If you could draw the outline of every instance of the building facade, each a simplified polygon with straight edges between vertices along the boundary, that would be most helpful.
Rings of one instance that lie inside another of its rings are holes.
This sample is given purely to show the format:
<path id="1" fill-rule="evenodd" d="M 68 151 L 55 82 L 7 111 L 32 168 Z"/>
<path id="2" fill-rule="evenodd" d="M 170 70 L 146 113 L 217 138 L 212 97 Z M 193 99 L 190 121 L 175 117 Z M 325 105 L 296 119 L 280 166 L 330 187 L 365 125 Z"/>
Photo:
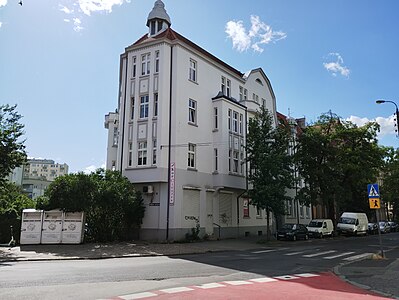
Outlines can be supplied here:
<path id="1" fill-rule="evenodd" d="M 105 126 L 108 130 L 107 161 L 106 168 L 120 171 L 143 192 L 146 209 L 141 231 L 141 239 L 181 239 L 198 225 L 202 234 L 223 238 L 250 235 L 261 235 L 266 233 L 266 212 L 252 207 L 244 196 L 248 186 L 246 178 L 245 145 L 247 121 L 263 104 L 273 115 L 277 125 L 276 100 L 269 80 L 262 69 L 258 68 L 244 74 L 224 62 L 172 29 L 170 19 L 161 0 L 157 0 L 147 19 L 148 32 L 127 48 L 120 57 L 119 98 L 117 111 L 105 115 Z"/>

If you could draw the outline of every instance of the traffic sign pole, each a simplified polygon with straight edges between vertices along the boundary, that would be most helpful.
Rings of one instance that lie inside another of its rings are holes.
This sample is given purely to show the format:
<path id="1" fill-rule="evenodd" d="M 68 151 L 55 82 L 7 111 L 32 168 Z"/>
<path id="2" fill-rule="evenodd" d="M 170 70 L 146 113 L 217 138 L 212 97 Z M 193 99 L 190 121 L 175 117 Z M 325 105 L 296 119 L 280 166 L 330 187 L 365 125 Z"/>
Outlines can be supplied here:
<path id="1" fill-rule="evenodd" d="M 379 239 L 380 249 L 381 257 L 385 258 L 384 257 L 384 254 L 382 244 L 381 232 L 379 222 L 380 222 L 379 217 L 379 212 L 378 214 L 379 210 L 378 209 L 374 210 L 376 211 L 376 217 L 378 228 Z"/>

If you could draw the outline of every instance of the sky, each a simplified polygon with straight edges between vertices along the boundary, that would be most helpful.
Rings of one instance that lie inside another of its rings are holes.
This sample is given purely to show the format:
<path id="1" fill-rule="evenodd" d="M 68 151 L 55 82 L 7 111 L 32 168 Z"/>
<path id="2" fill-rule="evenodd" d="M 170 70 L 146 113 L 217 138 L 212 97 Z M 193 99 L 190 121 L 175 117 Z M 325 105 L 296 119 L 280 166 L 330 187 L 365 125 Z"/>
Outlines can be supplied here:
<path id="1" fill-rule="evenodd" d="M 269 78 L 276 96 L 277 110 L 281 113 L 297 118 L 305 117 L 308 123 L 314 122 L 323 113 L 330 111 L 361 126 L 368 121 L 377 121 L 381 126 L 379 144 L 399 148 L 399 138 L 395 137 L 394 122 L 395 105 L 390 103 L 376 105 L 375 100 L 380 99 L 395 101 L 399 106 L 399 0 L 300 0 L 253 0 L 249 1 L 229 0 L 164 0 L 165 7 L 171 19 L 173 29 L 211 53 L 242 72 L 261 67 Z M 29 157 L 53 159 L 58 163 L 68 163 L 70 172 L 89 172 L 105 165 L 107 140 L 104 118 L 108 112 L 115 111 L 118 99 L 119 58 L 126 48 L 147 32 L 146 19 L 154 4 L 153 0 L 23 0 L 0 0 L 0 104 L 17 104 L 17 110 L 24 117 L 19 121 L 25 125 L 26 150 Z"/>

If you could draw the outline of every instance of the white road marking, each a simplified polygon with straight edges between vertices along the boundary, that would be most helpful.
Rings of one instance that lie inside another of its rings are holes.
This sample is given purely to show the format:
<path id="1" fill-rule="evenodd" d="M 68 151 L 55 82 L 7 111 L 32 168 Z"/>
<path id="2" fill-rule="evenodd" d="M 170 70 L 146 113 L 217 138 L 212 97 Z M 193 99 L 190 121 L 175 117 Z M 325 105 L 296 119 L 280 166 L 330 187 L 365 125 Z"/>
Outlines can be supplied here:
<path id="1" fill-rule="evenodd" d="M 277 249 L 266 249 L 268 250 L 263 250 L 251 252 L 252 254 L 256 254 L 265 253 L 277 251 Z"/>
<path id="2" fill-rule="evenodd" d="M 251 279 L 248 281 L 252 281 L 258 283 L 260 283 L 273 282 L 278 280 L 273 278 L 267 277 L 264 277 L 260 278 Z"/>
<path id="3" fill-rule="evenodd" d="M 170 294 L 174 293 L 178 293 L 183 292 L 190 291 L 194 290 L 192 288 L 184 287 L 175 287 L 177 288 L 172 288 L 160 290 L 162 292 Z"/>
<path id="4" fill-rule="evenodd" d="M 207 283 L 209 284 L 204 284 L 197 286 L 195 286 L 196 288 L 207 289 L 222 287 L 224 287 L 226 286 L 218 283 Z"/>
<path id="5" fill-rule="evenodd" d="M 238 281 L 224 281 L 224 283 L 231 285 L 235 285 L 233 286 L 240 285 L 245 285 L 252 284 L 252 282 L 246 281 L 240 281 L 236 280 Z"/>
<path id="6" fill-rule="evenodd" d="M 301 254 L 305 252 L 306 251 L 301 251 L 297 252 L 293 252 L 285 254 L 283 255 L 289 256 Z"/>
<path id="7" fill-rule="evenodd" d="M 283 280 L 288 280 L 297 279 L 300 277 L 288 275 L 283 275 L 285 276 L 276 276 L 272 278 Z"/>
<path id="8" fill-rule="evenodd" d="M 329 251 L 319 252 L 317 253 L 305 255 L 302 256 L 305 257 L 309 258 L 323 255 L 331 253 L 334 253 L 338 251 L 335 250 L 331 250 Z"/>
<path id="9" fill-rule="evenodd" d="M 144 292 L 142 293 L 138 293 L 127 295 L 117 297 L 126 300 L 141 299 L 151 297 L 157 296 L 159 295 L 152 293 L 148 292 Z"/>
<path id="10" fill-rule="evenodd" d="M 333 256 L 323 257 L 325 259 L 332 259 L 340 257 L 349 255 L 354 253 L 356 252 L 347 252 L 339 254 Z"/>
<path id="11" fill-rule="evenodd" d="M 373 255 L 371 254 L 373 253 L 364 253 L 362 254 L 361 254 L 349 257 L 344 259 L 346 261 L 351 261 L 355 260 L 369 256 Z"/>

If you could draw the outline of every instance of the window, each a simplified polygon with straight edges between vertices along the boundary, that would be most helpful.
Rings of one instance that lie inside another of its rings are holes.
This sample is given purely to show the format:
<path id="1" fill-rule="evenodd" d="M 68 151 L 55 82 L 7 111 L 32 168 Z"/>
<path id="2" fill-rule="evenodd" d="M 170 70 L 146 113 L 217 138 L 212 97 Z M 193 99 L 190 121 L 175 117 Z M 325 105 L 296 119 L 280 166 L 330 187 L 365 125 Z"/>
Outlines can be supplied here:
<path id="1" fill-rule="evenodd" d="M 189 99 L 189 122 L 193 124 L 196 124 L 196 114 L 197 104 L 195 100 Z"/>
<path id="2" fill-rule="evenodd" d="M 229 150 L 228 162 L 229 172 L 231 172 L 231 160 L 232 150 Z"/>
<path id="3" fill-rule="evenodd" d="M 154 96 L 154 100 L 153 115 L 154 117 L 158 116 L 158 93 L 155 93 Z"/>
<path id="4" fill-rule="evenodd" d="M 152 164 L 155 165 L 157 160 L 157 141 L 155 138 L 153 141 L 153 147 Z"/>
<path id="5" fill-rule="evenodd" d="M 156 23 L 155 21 L 151 21 L 150 26 L 150 35 L 154 35 L 155 33 L 155 32 L 156 26 L 155 28 Z"/>
<path id="6" fill-rule="evenodd" d="M 196 74 L 197 72 L 197 62 L 191 59 L 190 59 L 189 76 L 189 80 L 196 82 L 197 78 Z"/>
<path id="7" fill-rule="evenodd" d="M 293 209 L 292 202 L 291 200 L 287 200 L 286 205 L 287 203 L 287 215 L 292 216 L 293 214 Z"/>
<path id="8" fill-rule="evenodd" d="M 131 97 L 131 114 L 130 112 L 131 120 L 135 119 L 134 118 L 134 112 L 135 102 L 135 98 L 133 97 Z"/>
<path id="9" fill-rule="evenodd" d="M 128 166 L 132 166 L 133 153 L 132 152 L 132 143 L 130 142 L 128 146 Z"/>
<path id="10" fill-rule="evenodd" d="M 114 127 L 113 138 L 113 146 L 117 146 L 118 144 L 118 128 L 116 127 Z"/>
<path id="11" fill-rule="evenodd" d="M 256 95 L 256 100 L 255 98 L 256 103 L 259 103 L 259 97 L 260 96 Z"/>
<path id="12" fill-rule="evenodd" d="M 247 89 L 244 89 L 244 100 L 247 100 L 248 96 L 248 92 Z"/>
<path id="13" fill-rule="evenodd" d="M 252 96 L 253 101 L 255 101 L 256 96 L 254 92 L 253 94 L 253 98 Z"/>
<path id="14" fill-rule="evenodd" d="M 218 129 L 218 108 L 216 107 L 214 107 L 214 129 Z"/>
<path id="15" fill-rule="evenodd" d="M 188 146 L 188 167 L 191 168 L 195 168 L 195 162 L 196 146 L 193 144 L 189 143 Z"/>
<path id="16" fill-rule="evenodd" d="M 238 173 L 239 157 L 239 153 L 238 151 L 234 151 L 233 154 L 233 171 L 234 173 Z"/>
<path id="17" fill-rule="evenodd" d="M 257 207 L 256 210 L 256 217 L 258 218 L 262 217 L 262 212 L 261 208 Z"/>
<path id="18" fill-rule="evenodd" d="M 230 97 L 231 95 L 231 81 L 227 79 L 226 94 L 227 97 Z"/>
<path id="19" fill-rule="evenodd" d="M 149 96 L 147 95 L 142 95 L 140 101 L 140 118 L 148 118 L 149 102 Z"/>
<path id="20" fill-rule="evenodd" d="M 228 111 L 228 130 L 231 130 L 231 119 L 232 111 L 230 108 Z"/>
<path id="21" fill-rule="evenodd" d="M 262 98 L 262 106 L 266 108 L 266 99 Z"/>
<path id="22" fill-rule="evenodd" d="M 244 115 L 240 114 L 239 119 L 239 134 L 241 134 L 242 136 L 243 132 L 243 116 Z"/>
<path id="23" fill-rule="evenodd" d="M 244 98 L 243 97 L 243 88 L 241 85 L 239 88 L 239 99 L 241 102 Z"/>
<path id="24" fill-rule="evenodd" d="M 158 73 L 159 71 L 159 51 L 156 51 L 155 54 L 155 73 Z"/>
<path id="25" fill-rule="evenodd" d="M 226 78 L 222 76 L 221 79 L 221 91 L 223 95 L 226 95 Z"/>
<path id="26" fill-rule="evenodd" d="M 244 154 L 242 151 L 240 154 L 240 174 L 244 174 L 244 162 L 245 164 L 244 159 Z"/>
<path id="27" fill-rule="evenodd" d="M 158 23 L 157 33 L 158 32 L 162 30 L 162 23 L 164 22 L 161 21 L 156 22 Z"/>
<path id="28" fill-rule="evenodd" d="M 138 165 L 141 166 L 146 165 L 147 163 L 147 142 L 145 141 L 143 141 L 138 143 Z"/>
<path id="29" fill-rule="evenodd" d="M 214 171 L 217 172 L 218 170 L 218 149 L 216 148 L 214 148 Z"/>
<path id="30" fill-rule="evenodd" d="M 133 60 L 132 73 L 132 77 L 135 78 L 136 76 L 136 68 L 137 70 L 136 63 L 136 56 L 135 56 L 131 59 Z"/>
<path id="31" fill-rule="evenodd" d="M 142 70 L 141 75 L 146 75 L 150 74 L 150 55 L 149 53 L 147 54 L 142 55 L 141 60 L 142 66 Z"/>
<path id="32" fill-rule="evenodd" d="M 233 132 L 239 133 L 238 132 L 238 114 L 239 116 L 238 112 L 234 111 L 233 112 Z"/>

